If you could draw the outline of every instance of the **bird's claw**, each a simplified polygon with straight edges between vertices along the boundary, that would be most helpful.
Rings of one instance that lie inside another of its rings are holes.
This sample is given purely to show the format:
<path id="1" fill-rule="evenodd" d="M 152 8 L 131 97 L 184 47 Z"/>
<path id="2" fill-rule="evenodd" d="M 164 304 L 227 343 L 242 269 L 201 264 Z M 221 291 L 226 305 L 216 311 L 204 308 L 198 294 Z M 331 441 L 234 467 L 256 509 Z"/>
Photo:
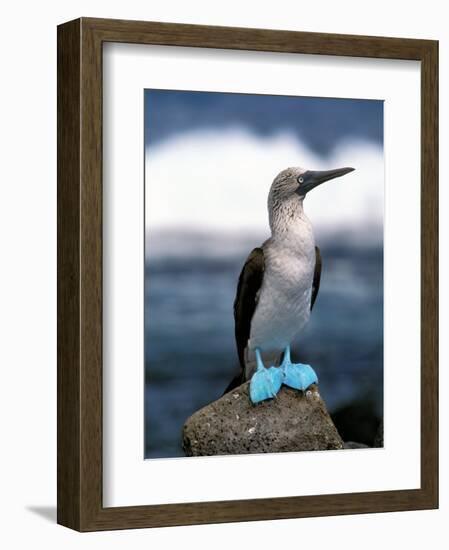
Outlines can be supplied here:
<path id="1" fill-rule="evenodd" d="M 295 389 L 305 391 L 310 385 L 318 383 L 317 375 L 311 366 L 306 364 L 288 362 L 288 363 L 281 365 L 280 370 L 283 370 L 283 384 Z"/>
<path id="2" fill-rule="evenodd" d="M 250 384 L 250 399 L 255 404 L 270 398 L 274 398 L 279 391 L 283 382 L 283 374 L 280 368 L 274 367 L 258 369 L 255 374 L 252 376 Z"/>
<path id="3" fill-rule="evenodd" d="M 290 357 L 290 346 L 287 346 L 284 353 L 284 357 L 280 367 L 276 367 L 272 366 L 267 369 L 263 366 L 260 350 L 256 348 L 256 355 L 257 369 L 250 382 L 250 400 L 255 404 L 270 398 L 274 398 L 283 384 L 295 389 L 304 391 L 312 385 L 318 383 L 318 379 L 316 373 L 310 365 L 298 363 L 292 363 Z"/>

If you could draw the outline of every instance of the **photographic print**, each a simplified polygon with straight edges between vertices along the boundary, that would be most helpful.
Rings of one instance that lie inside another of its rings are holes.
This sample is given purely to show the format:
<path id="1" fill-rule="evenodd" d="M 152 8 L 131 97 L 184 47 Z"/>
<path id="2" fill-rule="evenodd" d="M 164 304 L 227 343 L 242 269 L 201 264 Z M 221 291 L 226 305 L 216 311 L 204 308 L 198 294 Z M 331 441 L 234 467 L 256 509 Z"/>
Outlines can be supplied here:
<path id="1" fill-rule="evenodd" d="M 175 24 L 158 22 L 80 18 L 58 25 L 58 487 L 57 522 L 81 532 L 432 509 L 438 507 L 438 42 L 433 40 Z M 407 379 L 398 408 L 397 388 Z"/>
<path id="2" fill-rule="evenodd" d="M 383 100 L 312 97 L 147 89 L 144 93 L 145 166 L 145 459 L 157 458 L 372 448 L 383 446 L 383 225 L 384 191 Z"/>

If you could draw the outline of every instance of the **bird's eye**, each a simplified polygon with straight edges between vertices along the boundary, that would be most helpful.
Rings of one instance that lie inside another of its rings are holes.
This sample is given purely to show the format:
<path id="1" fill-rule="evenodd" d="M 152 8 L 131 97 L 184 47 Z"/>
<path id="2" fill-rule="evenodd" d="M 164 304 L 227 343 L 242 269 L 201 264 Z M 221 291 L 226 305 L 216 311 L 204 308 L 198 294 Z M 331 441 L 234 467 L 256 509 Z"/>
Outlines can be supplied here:
<path id="1" fill-rule="evenodd" d="M 304 181 L 304 178 L 301 176 L 300 175 L 297 179 L 297 180 L 301 185 Z"/>

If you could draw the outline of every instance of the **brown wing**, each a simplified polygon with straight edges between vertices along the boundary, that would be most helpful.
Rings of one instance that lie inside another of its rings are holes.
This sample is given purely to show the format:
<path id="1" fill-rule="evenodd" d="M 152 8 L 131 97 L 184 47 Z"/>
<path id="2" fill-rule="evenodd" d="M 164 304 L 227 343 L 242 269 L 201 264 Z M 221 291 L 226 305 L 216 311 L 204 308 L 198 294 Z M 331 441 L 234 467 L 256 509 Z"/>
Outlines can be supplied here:
<path id="1" fill-rule="evenodd" d="M 316 245 L 315 250 L 316 259 L 314 275 L 313 280 L 312 290 L 311 305 L 311 311 L 313 307 L 317 297 L 320 285 L 322 262 L 320 250 Z"/>
<path id="2" fill-rule="evenodd" d="M 262 283 L 264 268 L 264 254 L 262 248 L 255 248 L 248 257 L 240 274 L 234 304 L 235 334 L 238 355 L 241 367 L 245 369 L 244 358 L 244 353 L 250 334 L 251 322 L 257 303 L 259 291 Z"/>

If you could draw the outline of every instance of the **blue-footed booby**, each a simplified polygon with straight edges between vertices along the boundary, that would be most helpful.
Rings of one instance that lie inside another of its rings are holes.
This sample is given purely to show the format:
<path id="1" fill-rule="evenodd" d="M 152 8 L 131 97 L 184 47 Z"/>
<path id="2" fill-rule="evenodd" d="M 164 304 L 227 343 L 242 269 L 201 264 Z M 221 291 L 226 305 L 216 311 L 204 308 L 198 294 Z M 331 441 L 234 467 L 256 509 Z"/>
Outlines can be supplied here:
<path id="1" fill-rule="evenodd" d="M 312 225 L 304 212 L 303 202 L 308 192 L 324 182 L 345 175 L 355 169 L 348 167 L 324 171 L 306 170 L 300 167 L 292 167 L 284 170 L 277 175 L 271 186 L 268 197 L 268 208 L 271 236 L 259 247 L 252 250 L 245 263 L 239 277 L 234 305 L 235 334 L 241 373 L 228 385 L 227 392 L 246 380 L 250 380 L 250 397 L 253 404 L 275 396 L 283 384 L 303 391 L 318 380 L 314 370 L 308 365 L 290 362 L 290 343 L 308 321 L 319 290 L 321 273 L 321 253 L 315 242 Z M 265 368 L 263 360 L 275 361 L 283 353 L 281 365 Z"/>

